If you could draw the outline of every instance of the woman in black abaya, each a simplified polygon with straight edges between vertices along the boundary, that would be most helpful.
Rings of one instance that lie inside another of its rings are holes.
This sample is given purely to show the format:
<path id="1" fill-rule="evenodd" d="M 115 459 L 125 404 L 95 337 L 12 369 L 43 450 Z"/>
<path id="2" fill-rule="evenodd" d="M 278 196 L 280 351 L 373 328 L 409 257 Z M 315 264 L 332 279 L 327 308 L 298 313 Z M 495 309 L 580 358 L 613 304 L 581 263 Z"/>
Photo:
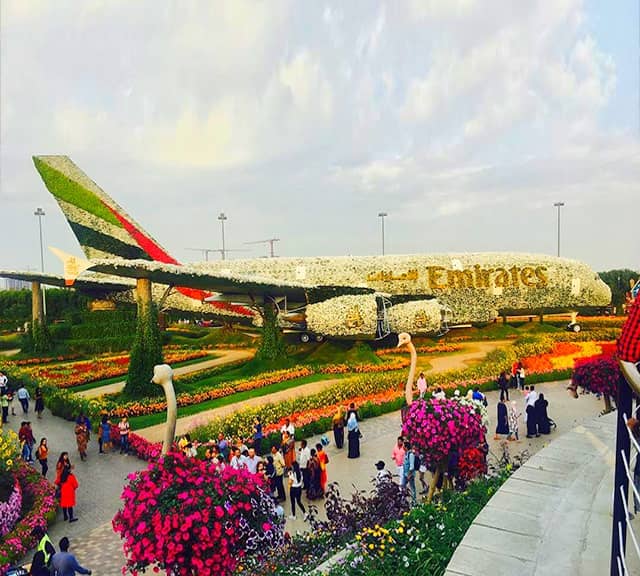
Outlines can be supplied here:
<path id="1" fill-rule="evenodd" d="M 535 403 L 535 409 L 538 428 L 538 432 L 541 434 L 550 434 L 550 425 L 548 416 L 547 412 L 548 402 L 541 393 Z"/>

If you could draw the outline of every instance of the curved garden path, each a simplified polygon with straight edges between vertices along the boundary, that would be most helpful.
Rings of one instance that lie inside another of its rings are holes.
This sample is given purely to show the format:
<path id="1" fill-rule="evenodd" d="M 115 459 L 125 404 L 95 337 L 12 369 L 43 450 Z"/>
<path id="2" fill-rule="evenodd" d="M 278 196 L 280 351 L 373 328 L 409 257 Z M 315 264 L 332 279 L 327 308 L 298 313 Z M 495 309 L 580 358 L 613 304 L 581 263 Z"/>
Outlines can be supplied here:
<path id="1" fill-rule="evenodd" d="M 182 417 L 177 420 L 176 435 L 181 435 L 198 425 L 204 424 L 214 418 L 227 416 L 235 412 L 243 409 L 314 394 L 323 390 L 340 380 L 335 378 L 329 378 L 292 388 L 253 398 L 240 402 Z M 508 341 L 493 341 L 473 343 L 465 346 L 463 351 L 453 353 L 446 356 L 429 358 L 428 354 L 421 358 L 429 360 L 431 368 L 424 371 L 428 373 L 436 373 L 465 368 L 468 364 L 483 358 L 491 351 L 512 343 Z M 138 434 L 153 442 L 158 442 L 162 440 L 164 432 L 164 423 L 136 430 Z"/>
<path id="2" fill-rule="evenodd" d="M 493 340 L 495 341 L 475 342 L 464 345 L 463 351 L 430 358 L 428 354 L 422 357 L 430 363 L 431 368 L 424 371 L 427 373 L 440 373 L 452 370 L 464 369 L 475 362 L 483 359 L 491 351 L 513 344 L 513 340 Z M 418 364 L 420 363 L 421 357 L 418 353 Z"/>
<path id="3" fill-rule="evenodd" d="M 221 354 L 217 358 L 180 367 L 174 369 L 174 376 L 182 375 L 242 360 L 249 360 L 255 353 L 254 349 L 216 349 L 216 353 Z M 121 392 L 126 382 L 122 381 L 95 388 L 75 393 L 86 398 L 95 398 L 103 395 Z"/>

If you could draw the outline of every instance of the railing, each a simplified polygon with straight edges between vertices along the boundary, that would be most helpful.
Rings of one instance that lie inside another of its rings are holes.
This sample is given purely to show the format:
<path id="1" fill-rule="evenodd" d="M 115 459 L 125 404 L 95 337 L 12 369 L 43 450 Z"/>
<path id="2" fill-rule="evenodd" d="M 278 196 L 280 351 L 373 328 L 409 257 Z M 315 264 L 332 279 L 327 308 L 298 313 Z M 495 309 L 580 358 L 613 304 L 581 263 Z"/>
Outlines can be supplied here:
<path id="1" fill-rule="evenodd" d="M 632 413 L 632 401 L 633 395 L 630 387 L 625 378 L 621 377 L 617 395 L 617 417 L 616 454 L 614 488 L 614 499 L 611 559 L 610 572 L 611 576 L 630 576 L 631 573 L 627 567 L 627 534 L 629 535 L 636 555 L 640 560 L 640 534 L 636 534 L 633 527 L 629 524 L 630 512 L 628 504 L 629 496 L 629 485 L 631 485 L 633 496 L 640 502 L 640 493 L 634 485 L 632 464 L 640 453 L 640 444 L 627 424 L 630 413 L 637 417 L 640 404 Z"/>

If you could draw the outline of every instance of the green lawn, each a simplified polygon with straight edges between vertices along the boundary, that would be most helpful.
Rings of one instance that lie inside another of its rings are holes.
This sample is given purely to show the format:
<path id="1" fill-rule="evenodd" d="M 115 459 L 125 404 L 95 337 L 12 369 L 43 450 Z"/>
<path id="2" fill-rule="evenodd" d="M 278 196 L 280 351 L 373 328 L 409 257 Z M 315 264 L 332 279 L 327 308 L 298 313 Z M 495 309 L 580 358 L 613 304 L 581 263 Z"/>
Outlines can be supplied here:
<path id="1" fill-rule="evenodd" d="M 228 396 L 211 400 L 198 404 L 178 408 L 178 418 L 202 412 L 208 410 L 232 404 L 253 398 L 264 396 L 277 392 L 297 387 L 306 384 L 327 379 L 343 378 L 353 374 L 338 374 L 334 375 L 316 374 L 305 377 L 281 382 L 260 388 L 236 393 Z M 132 429 L 139 429 L 162 423 L 166 421 L 166 413 L 163 412 L 155 414 L 133 417 L 129 419 Z"/>

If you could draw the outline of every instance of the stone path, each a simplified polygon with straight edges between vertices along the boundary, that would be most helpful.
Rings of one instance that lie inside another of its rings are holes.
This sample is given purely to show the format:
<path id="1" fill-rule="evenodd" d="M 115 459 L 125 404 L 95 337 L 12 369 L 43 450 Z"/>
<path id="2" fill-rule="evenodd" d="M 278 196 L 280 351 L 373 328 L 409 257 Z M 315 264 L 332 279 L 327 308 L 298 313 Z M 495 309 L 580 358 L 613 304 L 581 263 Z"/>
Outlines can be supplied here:
<path id="1" fill-rule="evenodd" d="M 0 350 L 0 356 L 11 356 L 16 354 L 20 352 L 20 349 L 11 349 L 9 350 Z"/>
<path id="2" fill-rule="evenodd" d="M 177 376 L 191 373 L 196 371 L 203 370 L 242 360 L 248 360 L 255 354 L 255 350 L 237 349 L 220 349 L 215 352 L 220 353 L 219 357 L 201 362 L 195 363 L 180 367 L 174 368 L 174 375 Z M 103 395 L 121 392 L 126 382 L 122 381 L 111 384 L 83 391 L 77 392 L 78 395 L 87 398 L 95 398 Z"/>
<path id="3" fill-rule="evenodd" d="M 513 340 L 494 340 L 496 341 L 476 342 L 464 344 L 463 351 L 442 356 L 438 356 L 431 358 L 427 355 L 422 357 L 429 362 L 431 369 L 424 371 L 428 373 L 440 373 L 452 370 L 458 370 L 463 369 L 476 362 L 485 358 L 488 353 L 492 351 L 504 347 L 513 345 Z M 422 358 L 418 355 L 418 366 Z"/>
<path id="4" fill-rule="evenodd" d="M 69 451 L 76 466 L 75 471 L 79 481 L 77 514 L 80 520 L 73 524 L 63 523 L 60 512 L 57 520 L 51 527 L 49 532 L 55 544 L 65 535 L 70 537 L 73 551 L 82 565 L 92 569 L 101 576 L 119 576 L 124 562 L 121 541 L 111 528 L 111 521 L 120 504 L 119 497 L 128 474 L 146 467 L 146 462 L 117 454 L 98 455 L 96 441 L 90 442 L 88 462 L 81 462 L 77 456 L 72 424 L 52 416 L 47 410 L 42 420 L 32 419 L 35 437 L 47 436 L 51 445 L 52 461 L 56 460 L 61 450 Z M 346 494 L 354 488 L 369 489 L 375 472 L 374 463 L 380 459 L 386 460 L 388 469 L 393 469 L 390 454 L 400 429 L 400 413 L 396 412 L 362 422 L 361 459 L 347 459 L 346 449 L 337 450 L 333 443 L 326 449 L 330 460 L 328 468 L 329 480 L 339 482 Z M 558 431 L 550 437 L 531 439 L 509 445 L 512 450 L 526 449 L 533 453 L 539 450 L 557 437 L 559 433 L 574 427 L 584 420 L 593 417 L 603 406 L 591 396 L 583 396 L 578 400 L 570 399 L 565 390 L 566 382 L 538 385 L 550 402 L 549 414 L 558 424 Z M 495 425 L 497 393 L 488 393 L 491 421 L 489 438 Z M 296 521 L 287 520 L 287 531 L 294 532 L 307 530 L 307 526 L 299 516 Z M 10 419 L 10 427 L 17 429 L 22 418 L 18 416 Z M 498 454 L 500 444 L 490 440 L 492 452 Z M 309 439 L 310 444 L 316 444 L 320 436 Z M 287 515 L 291 512 L 286 508 Z"/>
<path id="5" fill-rule="evenodd" d="M 479 514 L 458 547 L 447 569 L 446 576 L 545 576 L 551 574 L 563 574 L 579 576 L 598 576 L 609 573 L 612 526 L 612 500 L 615 457 L 616 412 L 603 417 L 590 419 L 558 438 L 534 456 L 507 481 Z M 627 574 L 640 574 L 640 565 L 630 537 L 627 542 Z M 631 522 L 637 533 L 640 528 L 640 521 L 634 518 Z"/>
<path id="6" fill-rule="evenodd" d="M 49 469 L 48 477 L 52 482 L 55 478 L 55 465 L 61 452 L 68 450 L 79 485 L 76 495 L 77 501 L 75 512 L 80 521 L 71 524 L 64 522 L 60 510 L 55 522 L 48 531 L 57 549 L 57 542 L 64 536 L 68 536 L 81 564 L 94 569 L 94 573 L 101 575 L 121 574 L 120 569 L 123 564 L 121 550 L 113 556 L 117 547 L 118 539 L 111 529 L 110 522 L 120 506 L 119 498 L 128 474 L 146 467 L 146 463 L 134 457 L 111 453 L 102 455 L 98 453 L 97 441 L 93 435 L 88 448 L 89 457 L 84 463 L 80 460 L 76 446 L 73 423 L 54 416 L 47 409 L 40 421 L 31 410 L 27 416 L 23 416 L 21 408 L 17 405 L 16 412 L 17 416 L 9 418 L 9 427 L 17 432 L 23 419 L 30 419 L 37 445 L 42 437 L 46 437 L 50 448 Z M 99 549 L 106 541 L 110 542 L 110 551 L 102 555 Z M 98 539 L 93 538 L 93 532 L 97 527 L 99 534 L 107 535 L 106 539 L 102 537 Z M 36 468 L 40 471 L 40 466 L 36 462 Z"/>

